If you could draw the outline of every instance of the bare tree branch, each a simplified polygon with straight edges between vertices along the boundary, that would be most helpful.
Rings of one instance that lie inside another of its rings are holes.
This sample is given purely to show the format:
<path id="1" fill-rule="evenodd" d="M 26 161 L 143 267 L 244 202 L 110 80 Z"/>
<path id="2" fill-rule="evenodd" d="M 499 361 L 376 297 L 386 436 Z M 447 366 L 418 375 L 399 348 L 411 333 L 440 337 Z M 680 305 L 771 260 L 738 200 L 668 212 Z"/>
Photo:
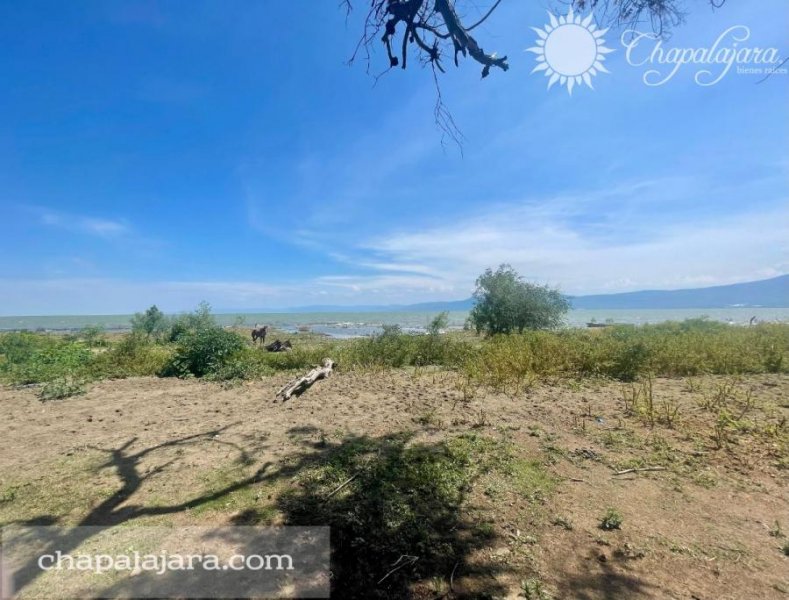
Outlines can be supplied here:
<path id="1" fill-rule="evenodd" d="M 467 28 L 468 32 L 474 29 L 485 22 L 496 9 L 501 2 L 501 0 L 497 0 L 495 3 L 482 18 L 472 25 Z"/>
<path id="2" fill-rule="evenodd" d="M 492 66 L 506 71 L 509 67 L 506 56 L 500 57 L 485 52 L 469 31 L 486 21 L 500 4 L 502 0 L 497 0 L 482 18 L 469 27 L 465 26 L 456 9 L 454 0 L 372 0 L 366 18 L 363 34 L 352 57 L 352 62 L 363 47 L 369 57 L 371 43 L 383 32 L 380 39 L 386 50 L 390 66 L 399 66 L 405 70 L 408 66 L 410 46 L 415 45 L 420 57 L 440 71 L 445 71 L 441 62 L 443 54 L 441 45 L 451 43 L 454 53 L 455 64 L 459 65 L 459 55 L 468 56 L 483 66 L 482 77 L 488 77 Z M 341 5 L 348 11 L 352 10 L 351 0 L 343 0 Z M 393 48 L 394 38 L 401 35 L 397 55 Z"/>
<path id="3" fill-rule="evenodd" d="M 352 64 L 360 54 L 364 54 L 369 74 L 374 44 L 379 40 L 385 46 L 389 67 L 375 78 L 376 82 L 385 73 L 395 67 L 407 68 L 409 63 L 409 50 L 416 51 L 418 62 L 431 67 L 437 92 L 434 116 L 437 127 L 442 131 L 442 143 L 445 135 L 461 146 L 462 135 L 442 98 L 438 75 L 445 72 L 442 60 L 452 49 L 454 65 L 459 66 L 460 57 L 469 57 L 482 66 L 481 76 L 486 79 L 494 67 L 506 71 L 510 68 L 506 57 L 485 51 L 471 32 L 488 20 L 501 4 L 501 0 L 494 1 L 478 20 L 468 25 L 464 23 L 465 15 L 463 7 L 474 0 L 370 0 L 364 22 L 363 32 L 348 63 Z M 608 21 L 617 26 L 633 26 L 648 20 L 655 32 L 661 35 L 683 22 L 685 16 L 684 7 L 693 2 L 706 2 L 714 9 L 721 7 L 727 0 L 556 0 L 578 11 L 593 10 L 600 21 Z M 352 0 L 340 0 L 340 6 L 345 8 L 347 17 L 353 9 Z"/>
<path id="4" fill-rule="evenodd" d="M 649 23 L 653 31 L 658 35 L 663 36 L 669 33 L 672 28 L 684 22 L 686 15 L 685 7 L 694 0 L 570 0 L 570 5 L 576 10 L 583 11 L 587 9 L 594 11 L 598 18 L 619 27 L 634 27 L 642 23 Z M 714 9 L 720 8 L 727 0 L 704 0 Z"/>

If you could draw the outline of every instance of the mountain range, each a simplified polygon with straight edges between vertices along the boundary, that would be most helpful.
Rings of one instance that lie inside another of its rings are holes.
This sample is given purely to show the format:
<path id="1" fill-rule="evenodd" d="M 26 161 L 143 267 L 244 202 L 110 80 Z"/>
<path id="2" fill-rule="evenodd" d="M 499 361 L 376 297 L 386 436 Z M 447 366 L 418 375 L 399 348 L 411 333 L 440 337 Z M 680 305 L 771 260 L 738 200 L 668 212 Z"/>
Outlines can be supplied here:
<path id="1" fill-rule="evenodd" d="M 765 280 L 701 288 L 670 290 L 648 290 L 622 293 L 576 296 L 568 296 L 574 309 L 675 309 L 747 307 L 764 307 L 768 308 L 789 307 L 789 274 Z M 475 303 L 473 297 L 462 300 L 452 301 L 440 301 L 406 305 L 372 305 L 350 306 L 320 305 L 296 307 L 265 312 L 307 313 L 312 312 L 421 312 L 466 311 L 471 309 Z M 223 312 L 240 312 L 224 310 Z"/>

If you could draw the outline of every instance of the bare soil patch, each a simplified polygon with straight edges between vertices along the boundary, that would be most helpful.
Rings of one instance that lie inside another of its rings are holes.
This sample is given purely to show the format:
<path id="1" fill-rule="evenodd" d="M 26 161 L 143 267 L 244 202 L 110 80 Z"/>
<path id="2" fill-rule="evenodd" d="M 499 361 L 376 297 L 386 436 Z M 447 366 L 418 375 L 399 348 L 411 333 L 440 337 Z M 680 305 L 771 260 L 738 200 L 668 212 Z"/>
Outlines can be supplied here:
<path id="1" fill-rule="evenodd" d="M 294 496 L 306 485 L 303 474 L 323 464 L 347 439 L 386 440 L 407 435 L 407 446 L 439 444 L 470 433 L 510 445 L 518 462 L 507 477 L 484 473 L 472 481 L 456 517 L 471 539 L 453 565 L 439 572 L 409 567 L 378 587 L 376 583 L 392 566 L 384 563 L 371 577 L 370 597 L 401 597 L 404 581 L 410 597 L 647 598 L 727 599 L 789 597 L 789 559 L 782 551 L 789 529 L 787 422 L 789 415 L 789 377 L 782 375 L 654 380 L 652 390 L 655 415 L 629 405 L 635 389 L 626 384 L 594 380 L 542 382 L 522 392 L 467 390 L 451 372 L 394 370 L 374 374 L 340 372 L 286 403 L 274 402 L 276 392 L 292 377 L 285 374 L 232 387 L 192 380 L 141 378 L 95 383 L 86 394 L 61 401 L 40 402 L 33 389 L 0 389 L 0 418 L 5 430 L 0 440 L 0 523 L 104 524 L 129 522 L 190 524 L 281 523 L 293 520 L 281 498 Z M 621 528 L 607 531 L 598 526 L 608 507 L 622 514 Z M 616 475 L 619 470 L 664 468 Z M 352 482 L 335 497 L 354 493 Z"/>

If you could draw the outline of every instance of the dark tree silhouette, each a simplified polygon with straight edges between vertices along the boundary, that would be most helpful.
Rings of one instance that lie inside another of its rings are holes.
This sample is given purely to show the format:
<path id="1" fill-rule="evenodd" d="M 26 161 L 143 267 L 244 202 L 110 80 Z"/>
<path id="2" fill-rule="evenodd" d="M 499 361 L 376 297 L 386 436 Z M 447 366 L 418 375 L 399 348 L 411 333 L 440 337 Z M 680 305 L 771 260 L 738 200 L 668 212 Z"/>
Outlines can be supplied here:
<path id="1" fill-rule="evenodd" d="M 509 68 L 507 57 L 484 51 L 473 31 L 487 21 L 503 1 L 496 0 L 478 18 L 460 17 L 472 12 L 471 8 L 476 6 L 473 0 L 370 0 L 363 33 L 351 58 L 352 63 L 362 51 L 369 62 L 371 47 L 379 38 L 386 50 L 390 68 L 399 66 L 405 70 L 409 63 L 409 50 L 414 47 L 419 61 L 444 73 L 443 59 L 451 53 L 455 65 L 459 67 L 459 56 L 469 57 L 482 66 L 482 78 L 487 77 L 494 66 L 506 72 Z M 632 25 L 648 21 L 654 30 L 661 35 L 684 20 L 686 6 L 694 0 L 569 0 L 559 3 L 580 11 L 593 10 L 599 19 L 620 25 Z M 715 8 L 721 7 L 726 0 L 702 0 Z M 343 0 L 342 4 L 350 14 L 353 7 L 353 0 Z"/>
<path id="2" fill-rule="evenodd" d="M 397 67 L 406 69 L 414 57 L 420 64 L 429 66 L 433 71 L 437 97 L 434 113 L 436 124 L 442 132 L 459 144 L 463 136 L 443 102 L 437 74 L 445 72 L 445 61 L 449 56 L 457 67 L 461 57 L 467 57 L 481 65 L 481 78 L 485 78 L 496 68 L 506 72 L 509 68 L 508 57 L 484 50 L 476 36 L 476 29 L 488 20 L 502 4 L 502 0 L 496 0 L 487 8 L 479 10 L 474 0 L 368 0 L 368 10 L 364 21 L 363 32 L 349 61 L 351 64 L 363 54 L 369 69 L 373 47 L 380 42 L 386 50 L 388 61 L 387 70 Z M 619 26 L 633 26 L 646 21 L 657 34 L 663 35 L 684 20 L 686 8 L 695 3 L 708 4 L 714 8 L 721 7 L 726 0 L 556 0 L 557 9 L 593 10 L 599 21 Z M 340 0 L 349 15 L 353 9 L 354 0 Z"/>

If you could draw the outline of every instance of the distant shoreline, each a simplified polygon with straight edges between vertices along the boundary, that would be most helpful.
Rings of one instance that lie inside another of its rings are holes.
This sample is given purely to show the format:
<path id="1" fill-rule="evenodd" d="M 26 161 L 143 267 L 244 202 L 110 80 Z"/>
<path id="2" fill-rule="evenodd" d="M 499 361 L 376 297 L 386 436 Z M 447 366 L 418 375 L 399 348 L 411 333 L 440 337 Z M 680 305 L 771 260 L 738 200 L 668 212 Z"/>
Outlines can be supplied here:
<path id="1" fill-rule="evenodd" d="M 366 336 L 374 334 L 381 330 L 382 325 L 399 325 L 406 331 L 422 332 L 431 318 L 441 311 L 377 312 L 361 311 L 357 312 L 293 313 L 227 313 L 214 315 L 220 325 L 250 327 L 256 323 L 266 323 L 280 330 L 296 332 L 300 327 L 308 327 L 311 331 L 337 338 Z M 752 316 L 760 322 L 789 322 L 789 308 L 730 307 L 726 308 L 694 309 L 574 309 L 567 314 L 566 323 L 568 327 L 585 327 L 588 322 L 630 324 L 641 324 L 677 321 L 705 316 L 712 320 L 747 326 Z M 0 317 L 0 332 L 28 330 L 56 333 L 70 333 L 89 326 L 101 326 L 106 332 L 121 333 L 129 331 L 131 315 L 52 315 L 48 316 L 12 316 Z M 462 328 L 469 311 L 449 311 L 449 325 L 452 330 Z"/>

